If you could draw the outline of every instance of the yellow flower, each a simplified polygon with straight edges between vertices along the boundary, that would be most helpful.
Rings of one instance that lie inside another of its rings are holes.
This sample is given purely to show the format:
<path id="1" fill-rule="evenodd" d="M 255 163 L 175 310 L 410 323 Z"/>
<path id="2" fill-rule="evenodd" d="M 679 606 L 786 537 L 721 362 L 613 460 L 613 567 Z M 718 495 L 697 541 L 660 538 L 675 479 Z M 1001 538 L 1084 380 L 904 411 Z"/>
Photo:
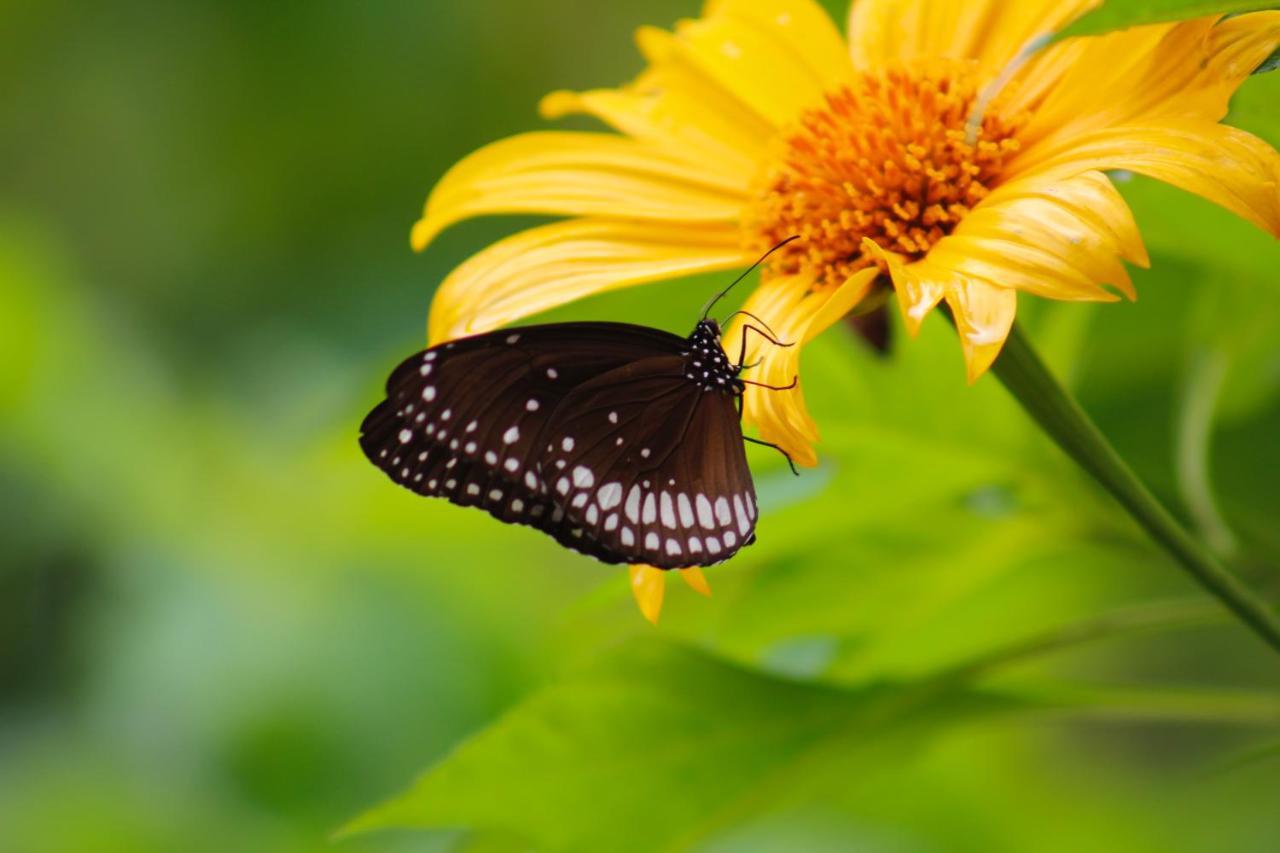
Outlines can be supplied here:
<path id="1" fill-rule="evenodd" d="M 1280 11 L 1149 26 L 1031 49 L 1094 2 L 1083 0 L 857 0 L 850 14 L 847 43 L 812 0 L 711 0 L 699 20 L 681 22 L 672 32 L 642 27 L 637 40 L 649 66 L 634 82 L 619 89 L 553 93 L 541 105 L 548 118 L 585 112 L 619 133 L 536 132 L 497 142 L 464 159 L 434 188 L 412 236 L 419 250 L 454 221 L 481 214 L 542 213 L 575 218 L 527 230 L 485 249 L 453 271 L 437 293 L 429 325 L 432 341 L 480 332 L 603 290 L 702 272 L 740 268 L 785 237 L 801 237 L 773 256 L 748 304 L 782 339 L 804 344 L 851 310 L 888 274 L 911 333 L 942 299 L 954 313 L 971 381 L 989 368 L 1011 329 L 1018 291 L 1054 299 L 1107 301 L 1134 294 L 1123 261 L 1145 265 L 1148 259 L 1131 215 L 1104 171 L 1122 169 L 1148 175 L 1205 197 L 1280 236 L 1280 155 L 1264 141 L 1220 123 L 1234 89 L 1280 44 Z M 803 464 L 814 465 L 816 431 L 799 390 L 776 392 L 752 388 L 745 401 L 744 420 Z M 801 347 L 777 348 L 752 335 L 749 360 L 763 359 L 756 380 L 784 386 L 797 374 Z M 726 348 L 736 353 L 738 324 L 726 333 Z"/>

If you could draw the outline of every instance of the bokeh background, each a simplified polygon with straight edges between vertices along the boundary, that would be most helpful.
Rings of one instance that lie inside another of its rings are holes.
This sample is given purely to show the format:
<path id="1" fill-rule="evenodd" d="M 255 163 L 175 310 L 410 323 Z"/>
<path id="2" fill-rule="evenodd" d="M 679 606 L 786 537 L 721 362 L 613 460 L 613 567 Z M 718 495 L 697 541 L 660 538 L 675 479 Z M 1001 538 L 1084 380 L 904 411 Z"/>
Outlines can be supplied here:
<path id="1" fill-rule="evenodd" d="M 752 456 L 765 515 L 758 545 L 708 574 L 716 594 L 708 601 L 675 584 L 656 630 L 634 611 L 623 574 L 562 551 L 539 535 L 395 489 L 360 458 L 355 432 L 389 368 L 421 342 L 433 286 L 466 255 L 527 221 L 466 222 L 415 257 L 406 238 L 430 185 L 453 161 L 483 143 L 539 125 L 534 106 L 545 91 L 619 83 L 640 69 L 630 31 L 697 13 L 693 0 L 358 4 L 124 0 L 104 5 L 53 1 L 0 7 L 0 851 L 694 849 L 729 851 L 1273 850 L 1280 833 L 1280 688 L 1276 658 L 1218 610 L 1034 429 L 991 376 L 967 388 L 955 337 L 940 317 L 881 357 L 840 328 L 806 353 L 807 394 L 824 432 L 822 467 L 793 480 L 768 453 Z M 1136 276 L 1140 301 L 1099 307 L 1026 305 L 1026 324 L 1046 357 L 1161 497 L 1259 589 L 1280 593 L 1280 255 L 1276 241 L 1197 198 L 1120 175 L 1155 262 Z M 558 311 L 555 318 L 622 317 L 685 332 L 720 276 L 620 292 Z M 1254 77 L 1238 96 L 1232 121 L 1280 143 L 1280 73 Z M 356 835 L 333 848 L 331 833 L 435 767 L 383 822 L 436 827 Z"/>

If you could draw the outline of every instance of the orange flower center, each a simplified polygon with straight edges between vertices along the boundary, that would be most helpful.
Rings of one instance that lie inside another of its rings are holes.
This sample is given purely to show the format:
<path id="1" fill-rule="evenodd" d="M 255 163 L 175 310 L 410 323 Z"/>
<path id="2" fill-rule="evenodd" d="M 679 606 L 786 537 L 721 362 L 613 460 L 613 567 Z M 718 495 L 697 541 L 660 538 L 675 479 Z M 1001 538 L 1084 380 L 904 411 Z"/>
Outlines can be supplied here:
<path id="1" fill-rule="evenodd" d="M 877 262 L 862 251 L 861 240 L 867 236 L 886 249 L 917 260 L 953 228 L 997 181 L 1004 163 L 1019 147 L 1014 135 L 1023 119 L 1008 119 L 988 107 L 971 141 L 967 129 L 977 98 L 977 85 L 966 68 L 947 67 L 923 71 L 900 68 L 865 74 L 826 94 L 824 106 L 807 111 L 780 139 L 778 153 L 762 173 L 761 194 L 744 221 L 750 247 L 762 251 L 796 234 L 802 238 L 775 254 L 771 269 L 777 274 L 811 275 L 817 286 L 837 286 L 854 272 Z"/>

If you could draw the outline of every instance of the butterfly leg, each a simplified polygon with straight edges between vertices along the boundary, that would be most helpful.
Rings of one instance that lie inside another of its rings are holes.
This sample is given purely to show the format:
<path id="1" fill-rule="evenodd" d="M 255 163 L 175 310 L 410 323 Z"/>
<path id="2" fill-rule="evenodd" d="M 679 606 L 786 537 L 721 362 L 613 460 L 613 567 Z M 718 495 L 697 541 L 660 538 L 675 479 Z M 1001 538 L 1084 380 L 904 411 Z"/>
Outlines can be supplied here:
<path id="1" fill-rule="evenodd" d="M 776 338 L 777 336 L 768 324 L 756 315 L 745 310 L 739 309 L 725 318 L 726 325 L 735 315 L 744 315 L 754 320 L 771 335 Z M 792 344 L 783 344 L 777 341 L 773 342 L 783 346 L 789 346 Z"/>
<path id="2" fill-rule="evenodd" d="M 772 448 L 782 454 L 787 461 L 794 475 L 799 476 L 799 473 L 789 453 L 776 444 L 753 438 L 747 436 L 743 436 L 744 440 L 751 443 Z"/>
<path id="3" fill-rule="evenodd" d="M 778 391 L 795 389 L 798 383 L 798 375 L 792 378 L 794 379 L 788 385 L 782 386 L 775 386 L 749 380 L 738 380 L 746 384 L 751 385 L 769 390 Z"/>
<path id="4" fill-rule="evenodd" d="M 739 357 L 737 361 L 737 369 L 740 371 L 744 369 L 745 354 L 747 342 L 747 331 L 754 331 L 759 334 L 772 344 L 783 347 L 791 347 L 795 342 L 785 343 L 778 340 L 758 327 L 750 324 L 745 324 L 742 331 Z"/>

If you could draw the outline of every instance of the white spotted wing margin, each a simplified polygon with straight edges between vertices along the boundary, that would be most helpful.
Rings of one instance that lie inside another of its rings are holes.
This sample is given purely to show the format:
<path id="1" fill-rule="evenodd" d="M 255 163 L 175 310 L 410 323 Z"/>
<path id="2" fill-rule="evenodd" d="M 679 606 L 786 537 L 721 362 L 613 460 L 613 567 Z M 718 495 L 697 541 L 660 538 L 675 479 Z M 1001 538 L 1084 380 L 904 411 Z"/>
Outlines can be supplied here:
<path id="1" fill-rule="evenodd" d="M 688 340 L 648 327 L 617 323 L 567 323 L 517 328 L 461 339 L 415 354 L 395 369 L 386 385 L 386 398 L 363 420 L 360 442 L 367 457 L 397 483 L 417 493 L 483 509 L 499 520 L 541 529 L 563 545 L 608 563 L 647 563 L 667 569 L 718 563 L 752 540 L 757 509 L 735 403 L 742 387 L 724 356 L 713 324 L 703 322 Z"/>
<path id="2" fill-rule="evenodd" d="M 730 388 L 704 388 L 683 376 L 680 360 L 655 358 L 627 365 L 584 384 L 568 395 L 553 418 L 563 443 L 550 448 L 550 466 L 544 460 L 542 475 L 572 523 L 586 529 L 606 551 L 626 555 L 626 561 L 670 569 L 710 565 L 724 561 L 753 540 L 758 506 L 746 458 L 734 391 Z"/>
<path id="3" fill-rule="evenodd" d="M 561 544 L 603 560 L 616 562 L 579 528 L 566 522 L 564 511 L 549 496 L 538 475 L 537 454 L 550 414 L 573 388 L 616 367 L 660 353 L 678 353 L 686 341 L 657 329 L 617 323 L 569 323 L 511 329 L 456 340 L 418 353 L 401 362 L 386 382 L 386 398 L 367 415 L 360 428 L 360 443 L 366 457 L 398 484 L 424 496 L 442 497 L 458 505 L 480 507 L 501 521 L 531 526 L 552 536 Z"/>

